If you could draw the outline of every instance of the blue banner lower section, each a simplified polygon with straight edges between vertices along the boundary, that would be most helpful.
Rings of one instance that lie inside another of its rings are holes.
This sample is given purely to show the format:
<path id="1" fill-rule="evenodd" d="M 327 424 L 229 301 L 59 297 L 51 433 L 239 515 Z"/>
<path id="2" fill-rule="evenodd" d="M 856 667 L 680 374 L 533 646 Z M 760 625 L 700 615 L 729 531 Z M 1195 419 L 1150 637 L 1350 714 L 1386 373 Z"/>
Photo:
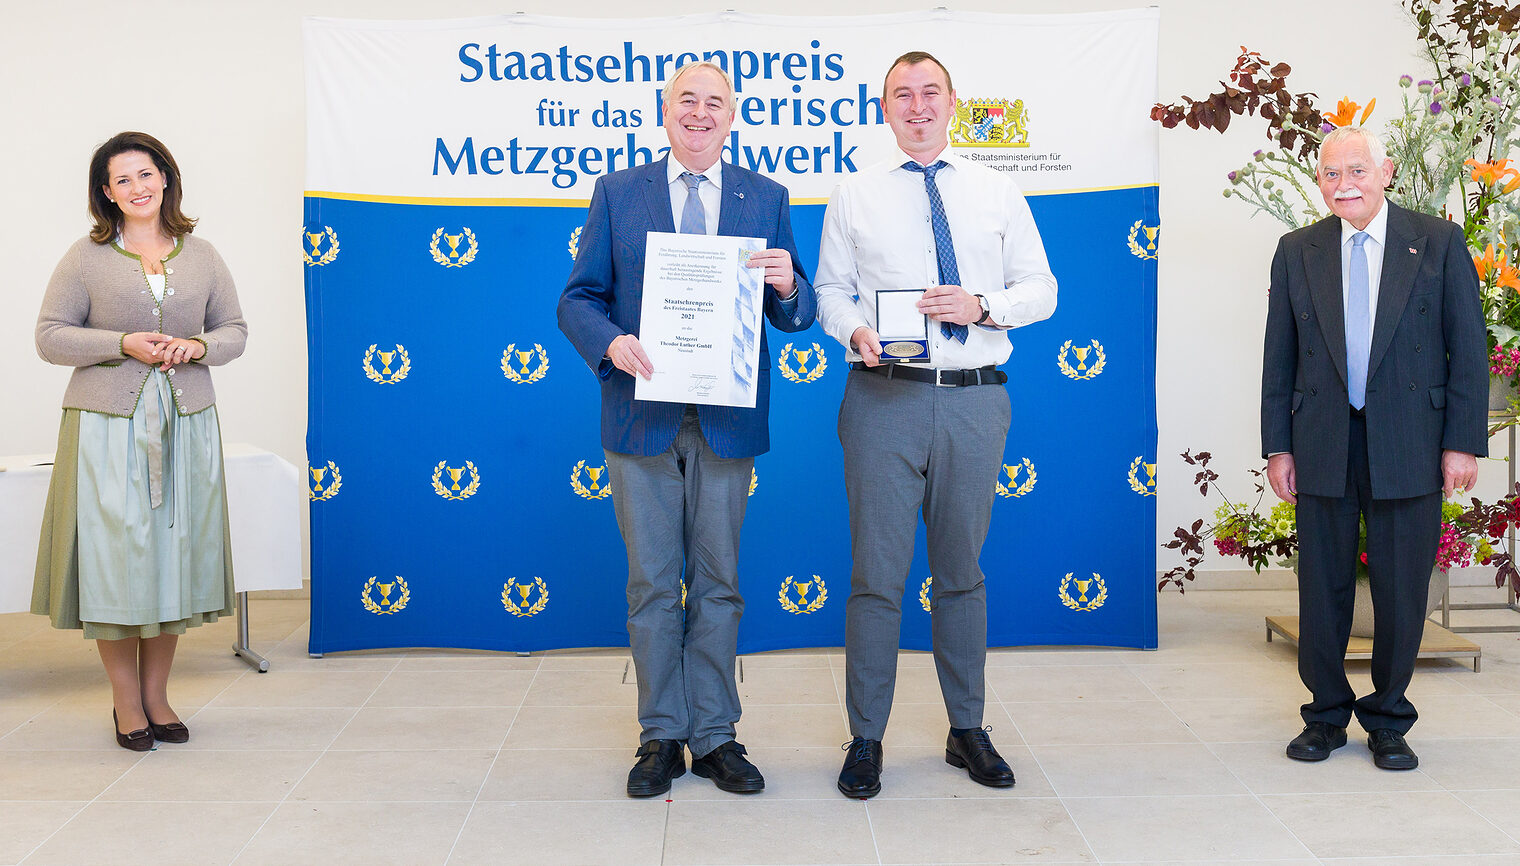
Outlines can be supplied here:
<path id="1" fill-rule="evenodd" d="M 307 198 L 304 235 L 310 350 L 309 480 L 312 498 L 312 652 L 385 647 L 462 647 L 503 650 L 626 645 L 625 551 L 615 523 L 598 431 L 598 383 L 557 329 L 554 308 L 574 255 L 585 208 L 387 204 Z M 1030 198 L 1061 293 L 1053 318 L 1013 332 L 1014 353 L 1006 366 L 1014 414 L 984 554 L 991 645 L 1155 646 L 1155 352 L 1157 188 L 1147 187 Z M 843 348 L 816 328 L 800 334 L 770 333 L 773 450 L 757 459 L 742 542 L 740 573 L 746 604 L 739 651 L 842 645 L 852 562 L 836 418 L 847 371 Z M 904 585 L 902 647 L 929 649 L 931 584 L 920 525 L 918 555 Z M 804 204 L 791 209 L 801 254 L 813 273 L 824 207 Z"/>

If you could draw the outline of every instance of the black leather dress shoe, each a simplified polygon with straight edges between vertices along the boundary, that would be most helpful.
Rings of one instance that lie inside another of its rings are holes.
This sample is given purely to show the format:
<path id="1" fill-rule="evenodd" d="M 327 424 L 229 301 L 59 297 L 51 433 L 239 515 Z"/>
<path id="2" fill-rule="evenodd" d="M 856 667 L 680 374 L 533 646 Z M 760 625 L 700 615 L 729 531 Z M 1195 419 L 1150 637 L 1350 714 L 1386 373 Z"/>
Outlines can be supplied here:
<path id="1" fill-rule="evenodd" d="M 1345 728 L 1336 726 L 1326 722 L 1307 722 L 1302 732 L 1289 743 L 1286 749 L 1287 756 L 1296 760 L 1313 762 L 1325 760 L 1332 751 L 1344 745 L 1347 741 Z"/>
<path id="2" fill-rule="evenodd" d="M 883 760 L 883 747 L 880 741 L 856 737 L 843 747 L 848 753 L 838 779 L 837 786 L 841 793 L 850 798 L 871 798 L 881 791 L 880 777 Z"/>
<path id="3" fill-rule="evenodd" d="M 764 790 L 764 778 L 758 769 L 743 756 L 748 753 L 744 746 L 734 741 L 729 741 L 722 744 L 706 755 L 692 760 L 692 770 L 698 776 L 712 779 L 718 788 L 733 793 L 755 793 Z"/>
<path id="4" fill-rule="evenodd" d="M 1012 787 L 1015 783 L 1014 773 L 993 747 L 987 729 L 974 729 L 959 737 L 952 733 L 948 736 L 945 756 L 946 762 L 953 766 L 967 769 L 971 779 L 989 787 Z"/>
<path id="5" fill-rule="evenodd" d="M 1367 746 L 1372 751 L 1375 765 L 1380 768 L 1390 770 L 1412 770 L 1418 766 L 1418 758 L 1409 746 L 1402 734 L 1391 729 L 1376 729 L 1368 733 Z"/>
<path id="6" fill-rule="evenodd" d="M 635 752 L 639 759 L 629 773 L 627 784 L 627 794 L 632 797 L 648 797 L 666 793 L 670 789 L 672 780 L 685 774 L 686 770 L 683 744 L 676 740 L 657 739 L 645 743 Z"/>

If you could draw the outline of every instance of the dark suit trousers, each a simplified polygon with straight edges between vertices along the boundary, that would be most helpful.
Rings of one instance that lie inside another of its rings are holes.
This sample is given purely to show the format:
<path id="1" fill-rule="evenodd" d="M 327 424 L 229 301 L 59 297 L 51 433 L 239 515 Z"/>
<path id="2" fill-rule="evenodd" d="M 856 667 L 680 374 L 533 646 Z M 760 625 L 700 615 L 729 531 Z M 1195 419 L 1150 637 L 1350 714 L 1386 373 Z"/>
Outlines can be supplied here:
<path id="1" fill-rule="evenodd" d="M 1364 730 L 1384 728 L 1407 733 L 1418 716 L 1406 695 L 1423 634 L 1429 581 L 1439 540 L 1441 493 L 1402 499 L 1372 499 L 1365 418 L 1353 414 L 1349 430 L 1347 490 L 1342 497 L 1299 496 L 1296 520 L 1300 538 L 1299 578 L 1301 630 L 1298 672 L 1313 698 L 1301 708 L 1302 719 L 1346 726 L 1354 712 Z M 1371 673 L 1374 692 L 1357 700 L 1345 672 L 1344 658 L 1351 627 L 1360 515 L 1366 515 L 1368 560 L 1375 620 Z"/>

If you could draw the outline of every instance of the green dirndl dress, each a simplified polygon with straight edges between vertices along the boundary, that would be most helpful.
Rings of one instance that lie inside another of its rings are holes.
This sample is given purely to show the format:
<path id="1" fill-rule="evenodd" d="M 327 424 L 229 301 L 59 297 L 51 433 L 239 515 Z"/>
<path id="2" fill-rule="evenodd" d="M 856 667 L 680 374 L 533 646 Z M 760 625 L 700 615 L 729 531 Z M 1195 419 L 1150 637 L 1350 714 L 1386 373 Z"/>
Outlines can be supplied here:
<path id="1" fill-rule="evenodd" d="M 215 406 L 185 417 L 178 414 L 167 375 L 156 368 L 149 374 L 131 418 L 74 409 L 64 411 L 41 534 L 31 612 L 49 616 L 55 629 L 82 628 L 86 639 L 152 638 L 164 633 L 176 634 L 233 612 L 234 590 L 220 431 Z"/>

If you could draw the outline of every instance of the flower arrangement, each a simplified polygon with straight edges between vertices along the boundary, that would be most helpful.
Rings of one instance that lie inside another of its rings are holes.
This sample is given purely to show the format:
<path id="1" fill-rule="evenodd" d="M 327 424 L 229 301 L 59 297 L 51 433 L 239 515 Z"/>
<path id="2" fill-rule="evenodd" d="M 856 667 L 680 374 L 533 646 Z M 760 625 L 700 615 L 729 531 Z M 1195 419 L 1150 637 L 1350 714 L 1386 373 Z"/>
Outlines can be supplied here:
<path id="1" fill-rule="evenodd" d="M 1384 137 L 1396 172 L 1388 197 L 1409 209 L 1462 221 L 1465 239 L 1479 274 L 1490 348 L 1520 349 L 1520 272 L 1512 261 L 1520 265 L 1520 169 L 1509 164 L 1520 139 L 1520 6 L 1508 7 L 1481 0 L 1403 0 L 1418 33 L 1421 54 L 1434 68 L 1434 77 L 1417 81 L 1412 75 L 1401 75 L 1402 108 L 1388 124 Z M 1314 170 L 1322 136 L 1339 126 L 1367 123 L 1374 110 L 1375 99 L 1363 106 L 1347 97 L 1339 100 L 1333 113 L 1319 110 L 1315 93 L 1291 91 L 1287 82 L 1291 67 L 1243 47 L 1223 89 L 1198 101 L 1183 95 L 1179 104 L 1155 104 L 1150 117 L 1168 129 L 1180 125 L 1226 131 L 1233 115 L 1260 117 L 1273 147 L 1257 150 L 1243 167 L 1229 173 L 1225 198 L 1236 198 L 1295 229 L 1323 218 Z M 1504 375 L 1513 384 L 1514 371 Z"/>
<path id="2" fill-rule="evenodd" d="M 1157 590 L 1173 585 L 1182 592 L 1203 561 L 1206 543 L 1211 543 L 1219 555 L 1241 558 L 1259 572 L 1274 561 L 1280 567 L 1296 569 L 1298 556 L 1296 506 L 1282 501 L 1263 511 L 1266 487 L 1264 470 L 1252 470 L 1256 498 L 1251 502 L 1231 500 L 1218 486 L 1218 475 L 1207 466 L 1212 458 L 1210 452 L 1182 453 L 1184 462 L 1197 468 L 1193 485 L 1206 498 L 1211 488 L 1222 501 L 1214 510 L 1212 523 L 1201 517 L 1187 527 L 1176 527 L 1172 539 L 1161 546 L 1181 553 L 1184 561 L 1161 576 Z M 1520 573 L 1504 540 L 1511 527 L 1520 527 L 1520 484 L 1515 492 L 1490 505 L 1473 498 L 1468 505 L 1449 500 L 1442 503 L 1441 533 L 1435 564 L 1440 569 L 1481 565 L 1494 567 L 1497 587 L 1508 581 L 1520 591 Z M 1361 526 L 1358 548 L 1357 580 L 1367 580 L 1366 526 Z"/>

